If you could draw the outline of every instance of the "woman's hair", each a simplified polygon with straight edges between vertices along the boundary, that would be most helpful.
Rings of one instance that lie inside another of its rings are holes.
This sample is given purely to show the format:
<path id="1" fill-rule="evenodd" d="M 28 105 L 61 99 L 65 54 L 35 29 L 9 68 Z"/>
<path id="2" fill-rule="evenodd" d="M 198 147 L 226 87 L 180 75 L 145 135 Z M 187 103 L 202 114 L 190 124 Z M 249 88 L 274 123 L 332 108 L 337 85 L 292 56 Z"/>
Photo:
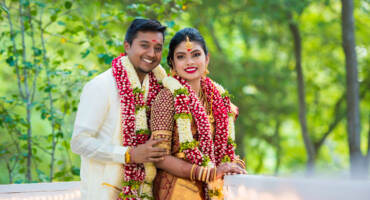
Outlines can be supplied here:
<path id="1" fill-rule="evenodd" d="M 169 68 L 173 68 L 171 60 L 172 62 L 174 59 L 174 52 L 176 48 L 181 42 L 186 41 L 186 36 L 188 36 L 190 41 L 196 42 L 199 43 L 204 51 L 205 55 L 208 55 L 208 51 L 204 39 L 197 29 L 193 28 L 185 28 L 177 32 L 171 40 L 169 46 L 169 50 L 167 58 L 167 64 L 171 67 Z"/>

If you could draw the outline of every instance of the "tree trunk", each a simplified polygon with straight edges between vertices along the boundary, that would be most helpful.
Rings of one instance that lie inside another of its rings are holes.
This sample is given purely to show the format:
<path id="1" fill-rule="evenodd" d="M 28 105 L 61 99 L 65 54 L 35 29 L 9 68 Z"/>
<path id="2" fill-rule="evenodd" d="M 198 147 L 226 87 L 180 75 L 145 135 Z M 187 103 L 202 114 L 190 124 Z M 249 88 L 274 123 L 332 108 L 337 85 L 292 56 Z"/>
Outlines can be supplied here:
<path id="1" fill-rule="evenodd" d="M 294 52 L 296 63 L 295 67 L 297 75 L 298 92 L 299 108 L 299 119 L 301 127 L 302 134 L 308 158 L 307 163 L 307 167 L 306 172 L 308 176 L 313 175 L 314 171 L 315 157 L 315 151 L 307 129 L 305 101 L 305 94 L 304 77 L 301 62 L 301 55 L 302 49 L 300 33 L 298 26 L 294 22 L 289 22 L 289 26 L 291 33 L 293 37 L 294 45 Z"/>
<path id="2" fill-rule="evenodd" d="M 10 162 L 7 162 L 6 164 L 8 172 L 9 183 L 12 184 L 13 182 L 13 178 L 12 173 L 13 171 L 10 165 L 11 165 Z"/>
<path id="3" fill-rule="evenodd" d="M 28 86 L 28 70 L 26 66 L 27 64 L 26 50 L 25 33 L 25 29 L 24 16 L 22 9 L 22 5 L 20 2 L 19 7 L 20 25 L 21 29 L 22 47 L 23 70 L 23 78 L 24 78 L 23 82 L 25 90 L 25 95 L 23 100 L 26 102 L 26 110 L 27 132 L 27 161 L 26 178 L 27 182 L 32 182 L 32 174 L 31 170 L 32 164 L 32 132 L 31 115 L 32 105 L 30 93 Z"/>
<path id="4" fill-rule="evenodd" d="M 274 175 L 277 176 L 279 172 L 281 161 L 281 153 L 280 136 L 280 127 L 281 123 L 280 120 L 277 120 L 275 127 L 274 140 L 275 147 L 276 149 L 276 162 L 274 171 Z"/>
<path id="5" fill-rule="evenodd" d="M 49 181 L 52 182 L 54 177 L 54 168 L 55 160 L 56 144 L 57 144 L 55 132 L 55 123 L 54 108 L 52 90 L 50 89 L 48 93 L 49 104 L 49 108 L 51 120 L 52 149 L 51 154 L 50 168 L 49 177 Z M 49 63 L 47 56 L 46 46 L 45 44 L 44 35 L 44 31 L 42 21 L 43 10 L 42 8 L 39 21 L 40 31 L 40 38 L 42 46 L 43 64 L 45 69 L 47 84 L 48 87 L 51 86 Z"/>
<path id="6" fill-rule="evenodd" d="M 360 147 L 361 142 L 360 131 L 359 97 L 358 71 L 357 68 L 357 57 L 355 48 L 356 44 L 355 45 L 354 23 L 353 10 L 354 8 L 352 0 L 342 0 L 342 31 L 343 49 L 345 54 L 346 68 L 346 88 L 347 110 L 347 126 L 349 149 L 350 153 L 351 175 L 354 178 L 361 178 L 365 172 L 364 159 Z"/>
<path id="7" fill-rule="evenodd" d="M 367 154 L 366 161 L 366 165 L 365 165 L 367 170 L 369 169 L 370 161 L 370 113 L 369 115 L 369 125 L 368 123 L 369 127 L 368 134 L 368 136 L 367 140 L 368 138 Z"/>
<path id="8" fill-rule="evenodd" d="M 216 36 L 213 24 L 214 24 L 212 20 L 211 21 L 207 21 L 207 27 L 211 36 L 212 40 L 215 45 L 217 49 L 220 54 L 224 55 L 224 52 L 219 41 Z"/>
<path id="9" fill-rule="evenodd" d="M 328 128 L 328 129 L 319 140 L 314 142 L 314 148 L 317 155 L 320 150 L 320 149 L 329 135 L 330 135 L 345 116 L 345 112 L 341 109 L 343 103 L 345 99 L 345 94 L 343 94 L 343 96 L 339 98 L 339 99 L 336 103 L 334 109 L 334 115 L 333 113 L 334 118 L 332 122 L 330 124 Z"/>

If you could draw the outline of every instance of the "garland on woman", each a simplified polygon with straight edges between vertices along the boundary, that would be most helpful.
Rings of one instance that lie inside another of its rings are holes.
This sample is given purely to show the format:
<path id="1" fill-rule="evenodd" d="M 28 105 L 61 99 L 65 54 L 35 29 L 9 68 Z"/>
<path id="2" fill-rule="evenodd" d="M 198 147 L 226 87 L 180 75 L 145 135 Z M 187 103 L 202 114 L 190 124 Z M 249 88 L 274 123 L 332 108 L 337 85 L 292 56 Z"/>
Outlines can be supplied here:
<path id="1" fill-rule="evenodd" d="M 121 130 L 123 141 L 123 146 L 130 147 L 134 147 L 138 145 L 143 144 L 149 139 L 150 135 L 148 124 L 148 121 L 150 113 L 147 108 L 151 107 L 152 103 L 157 95 L 163 87 L 158 81 L 161 81 L 166 75 L 165 70 L 159 65 L 144 78 L 142 86 L 134 68 L 126 55 L 122 54 L 112 61 L 112 70 L 117 86 L 120 98 L 121 108 Z M 155 169 L 152 163 L 144 164 L 133 164 L 124 164 L 124 180 L 122 190 L 119 196 L 118 200 L 129 199 L 137 199 L 152 198 L 151 183 L 155 176 Z M 141 186 L 141 192 L 139 191 Z"/>
<path id="2" fill-rule="evenodd" d="M 180 147 L 180 151 L 185 153 L 185 157 L 190 163 L 210 167 L 217 166 L 223 162 L 232 162 L 235 158 L 235 154 L 234 150 L 235 146 L 234 139 L 235 141 L 234 120 L 231 110 L 231 105 L 228 92 L 218 84 L 207 77 L 201 79 L 201 86 L 207 97 L 207 102 L 211 103 L 212 112 L 215 119 L 215 131 L 214 142 L 212 139 L 212 135 L 209 120 L 205 109 L 187 81 L 178 76 L 166 77 L 163 81 L 164 86 L 170 90 L 174 94 L 175 118 L 178 128 Z M 191 121 L 193 118 L 197 127 L 198 137 L 197 139 L 194 138 L 191 130 Z M 208 188 L 208 190 L 212 190 L 212 188 Z"/>

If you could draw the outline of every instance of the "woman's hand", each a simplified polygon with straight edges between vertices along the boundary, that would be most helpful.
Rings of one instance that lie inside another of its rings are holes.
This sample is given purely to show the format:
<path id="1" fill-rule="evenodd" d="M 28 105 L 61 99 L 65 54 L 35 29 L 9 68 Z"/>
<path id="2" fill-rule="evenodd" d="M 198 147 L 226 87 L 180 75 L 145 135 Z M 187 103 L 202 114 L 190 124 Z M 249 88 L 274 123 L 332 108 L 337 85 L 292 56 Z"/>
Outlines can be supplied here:
<path id="1" fill-rule="evenodd" d="M 216 179 L 224 178 L 223 177 L 224 175 L 235 174 L 247 174 L 246 170 L 242 168 L 238 165 L 235 163 L 228 162 L 221 164 L 218 168 L 217 166 Z"/>

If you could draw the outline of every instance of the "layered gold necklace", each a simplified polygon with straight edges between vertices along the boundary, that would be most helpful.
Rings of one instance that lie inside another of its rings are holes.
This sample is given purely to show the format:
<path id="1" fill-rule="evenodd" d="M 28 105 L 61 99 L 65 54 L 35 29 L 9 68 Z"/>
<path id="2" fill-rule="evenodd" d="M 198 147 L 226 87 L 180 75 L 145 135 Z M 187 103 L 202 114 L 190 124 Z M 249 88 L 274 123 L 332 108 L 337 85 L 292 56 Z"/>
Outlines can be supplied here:
<path id="1" fill-rule="evenodd" d="M 201 88 L 198 93 L 198 97 L 200 101 L 203 105 L 206 110 L 207 116 L 210 123 L 210 127 L 212 135 L 214 136 L 214 123 L 215 121 L 212 110 L 212 102 L 208 102 L 207 99 L 207 98 L 204 94 L 203 89 Z M 210 98 L 213 99 L 213 98 L 214 97 Z"/>

